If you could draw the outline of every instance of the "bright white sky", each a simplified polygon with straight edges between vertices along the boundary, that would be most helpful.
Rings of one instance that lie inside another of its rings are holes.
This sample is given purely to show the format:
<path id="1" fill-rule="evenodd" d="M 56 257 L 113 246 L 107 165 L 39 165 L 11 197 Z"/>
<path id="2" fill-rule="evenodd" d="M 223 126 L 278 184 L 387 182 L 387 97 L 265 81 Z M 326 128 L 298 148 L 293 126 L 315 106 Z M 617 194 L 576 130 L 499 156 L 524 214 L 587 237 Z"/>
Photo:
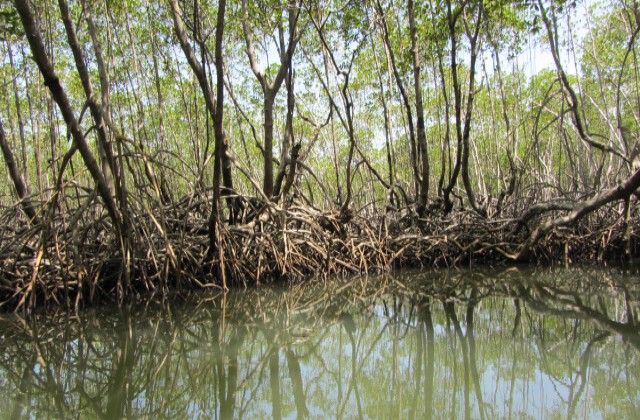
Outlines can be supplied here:
<path id="1" fill-rule="evenodd" d="M 545 42 L 540 40 L 540 34 L 536 36 L 530 34 L 529 45 L 525 50 L 518 58 L 518 64 L 527 76 L 531 76 L 538 73 L 544 69 L 551 69 L 555 68 L 551 54 L 548 46 Z M 576 9 L 572 12 L 571 19 L 573 35 L 578 44 L 587 34 L 590 25 L 588 15 L 590 9 L 595 8 L 596 13 L 601 12 L 607 1 L 595 0 L 583 0 L 578 2 Z M 572 53 L 566 49 L 561 51 L 561 59 L 563 63 L 564 70 L 570 74 L 576 74 L 576 68 Z M 580 60 L 580 46 L 576 44 L 578 58 Z M 564 36 L 567 34 L 560 34 Z"/>

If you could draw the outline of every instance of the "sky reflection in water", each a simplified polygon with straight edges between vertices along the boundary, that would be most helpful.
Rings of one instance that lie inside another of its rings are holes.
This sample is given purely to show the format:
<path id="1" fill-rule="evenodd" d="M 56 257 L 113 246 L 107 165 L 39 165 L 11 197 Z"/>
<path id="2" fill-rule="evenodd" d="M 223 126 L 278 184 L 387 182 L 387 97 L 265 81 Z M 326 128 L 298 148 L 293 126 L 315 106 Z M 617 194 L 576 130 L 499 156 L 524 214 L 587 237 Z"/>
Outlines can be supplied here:
<path id="1" fill-rule="evenodd" d="M 407 273 L 235 291 L 224 295 L 200 295 L 181 303 L 140 305 L 119 309 L 93 309 L 70 321 L 63 315 L 27 321 L 4 320 L 0 326 L 0 409 L 4 417 L 31 417 L 300 418 L 551 418 L 635 418 L 640 412 L 640 326 L 640 275 L 622 270 L 593 268 L 515 269 Z"/>

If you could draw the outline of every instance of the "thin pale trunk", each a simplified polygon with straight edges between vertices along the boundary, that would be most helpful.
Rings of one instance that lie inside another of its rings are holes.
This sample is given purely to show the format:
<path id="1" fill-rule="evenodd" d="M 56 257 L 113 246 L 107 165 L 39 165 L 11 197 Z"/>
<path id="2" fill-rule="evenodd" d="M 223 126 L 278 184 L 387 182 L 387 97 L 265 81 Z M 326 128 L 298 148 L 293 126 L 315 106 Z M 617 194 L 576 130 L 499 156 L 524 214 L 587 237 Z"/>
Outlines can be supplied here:
<path id="1" fill-rule="evenodd" d="M 47 187 L 51 186 L 49 181 L 57 179 L 59 170 L 58 147 L 58 140 L 57 121 L 53 97 L 52 99 L 50 95 L 45 95 L 46 97 L 48 122 L 49 124 L 50 151 L 51 173 L 51 178 L 47 178 Z"/>
<path id="2" fill-rule="evenodd" d="M 420 195 L 421 179 L 417 162 L 417 152 L 415 131 L 413 115 L 407 92 L 396 64 L 396 59 L 392 49 L 385 14 L 379 1 L 376 1 L 376 9 L 381 21 L 381 26 L 384 42 L 388 56 L 390 60 L 397 86 L 400 92 L 406 113 L 409 132 L 409 139 L 411 163 L 413 171 L 414 185 L 416 196 Z"/>
<path id="3" fill-rule="evenodd" d="M 341 184 L 341 180 L 338 162 L 336 136 L 335 121 L 332 113 L 330 116 L 331 135 L 332 153 L 332 158 L 333 168 L 336 179 L 336 199 L 337 203 L 342 204 L 343 200 L 343 196 Z M 324 47 L 322 56 L 323 56 L 324 74 L 327 85 L 329 81 L 329 61 L 327 57 L 327 53 Z M 333 108 L 330 109 L 334 109 L 332 105 L 329 105 Z"/>
<path id="4" fill-rule="evenodd" d="M 389 113 L 389 121 L 388 119 L 390 138 L 389 149 L 392 165 L 392 169 L 394 172 L 394 176 L 391 184 L 397 186 L 401 191 L 405 200 L 405 204 L 407 205 L 406 194 L 400 185 L 398 185 L 398 174 L 396 168 L 397 163 L 394 145 L 394 139 L 392 135 L 394 131 L 393 126 L 393 118 L 391 118 L 391 113 Z M 385 47 L 385 55 L 388 75 L 388 79 L 387 81 L 391 105 L 397 100 L 396 94 L 393 89 L 394 83 L 394 76 L 391 58 L 388 49 Z M 398 200 L 396 204 L 400 205 L 399 197 L 396 196 Z M 410 164 L 414 164 L 411 161 Z"/>
<path id="5" fill-rule="evenodd" d="M 512 157 L 513 151 L 516 150 L 516 131 L 512 130 L 511 121 L 508 112 L 508 106 L 505 91 L 501 65 L 500 56 L 497 45 L 493 43 L 494 53 L 494 61 L 496 66 L 495 70 L 497 74 L 500 92 L 500 96 L 502 108 L 502 115 L 505 125 L 506 136 L 508 142 L 506 150 L 507 157 L 509 161 L 509 177 L 506 181 L 506 188 L 501 191 L 498 196 L 498 200 L 496 206 L 496 213 L 499 217 L 502 210 L 504 199 L 510 196 L 514 193 L 517 174 L 517 170 Z"/>
<path id="6" fill-rule="evenodd" d="M 66 0 L 58 0 L 58 2 L 66 32 L 69 46 L 72 50 L 76 66 L 96 128 L 98 141 L 98 148 L 102 169 L 103 177 L 111 195 L 115 196 L 116 192 L 113 177 L 113 169 L 115 164 L 108 141 L 108 135 L 101 108 L 94 98 L 94 94 L 90 79 L 89 74 L 73 25 L 72 19 L 67 5 Z"/>
<path id="7" fill-rule="evenodd" d="M 414 84 L 416 107 L 417 129 L 417 144 L 421 162 L 421 181 L 418 197 L 418 209 L 419 213 L 423 213 L 428 201 L 430 170 L 429 164 L 428 147 L 425 130 L 424 111 L 422 95 L 421 72 L 420 58 L 418 47 L 417 30 L 415 21 L 413 0 L 408 0 L 408 10 L 411 38 L 411 49 L 413 65 Z"/>
<path id="8" fill-rule="evenodd" d="M 204 98 L 207 110 L 215 123 L 217 114 L 216 109 L 216 101 L 210 88 L 203 66 L 198 60 L 190 44 L 185 31 L 184 24 L 180 15 L 180 8 L 177 0 L 170 0 L 172 14 L 174 22 L 174 28 L 182 50 L 194 74 L 197 79 Z M 227 145 L 223 135 L 220 139 L 221 142 L 219 150 L 221 165 L 222 180 L 225 194 L 232 192 L 233 187 L 230 158 L 226 152 Z M 229 200 L 230 214 L 232 221 L 235 219 L 236 206 L 234 200 Z M 222 82 L 221 91 L 224 87 L 223 78 Z M 224 73 L 216 76 L 222 78 Z M 215 85 L 218 86 L 218 80 Z M 212 234 L 210 231 L 210 239 Z M 209 220 L 209 227 L 211 222 Z"/>
<path id="9" fill-rule="evenodd" d="M 450 148 L 449 144 L 450 136 L 449 103 L 446 82 L 442 60 L 442 56 L 439 50 L 437 51 L 438 65 L 438 70 L 441 78 L 440 82 L 440 86 L 442 90 L 442 97 L 444 101 L 444 104 L 440 104 L 439 96 L 436 95 L 437 101 L 439 132 L 442 142 L 441 166 L 441 170 L 438 182 L 438 197 L 442 197 L 444 192 L 444 183 L 447 170 L 450 159 Z M 444 119 L 445 123 L 444 136 L 442 134 L 442 117 L 440 113 L 440 110 L 443 105 L 444 109 Z M 435 89 L 439 88 L 435 77 L 436 71 L 434 67 L 434 84 L 436 84 Z"/>
<path id="10" fill-rule="evenodd" d="M 341 209 L 341 215 L 350 218 L 350 212 L 349 207 L 351 203 L 352 195 L 352 164 L 355 147 L 355 137 L 353 125 L 352 109 L 353 103 L 350 97 L 350 93 L 348 90 L 348 79 L 349 75 L 347 73 L 345 84 L 342 91 L 345 102 L 346 114 L 348 130 L 349 144 L 346 172 L 346 196 Z"/>
<path id="11" fill-rule="evenodd" d="M 275 95 L 265 94 L 264 105 L 263 103 L 264 121 L 264 168 L 263 189 L 264 195 L 268 198 L 273 197 L 274 187 L 273 158 L 273 112 Z"/>
<path id="12" fill-rule="evenodd" d="M 326 56 L 330 62 L 337 76 L 342 77 L 343 82 L 339 90 L 344 110 L 344 116 L 340 111 L 326 84 L 322 81 L 324 91 L 327 95 L 332 107 L 335 109 L 349 139 L 349 147 L 346 168 L 346 194 L 345 199 L 341 206 L 340 213 L 341 217 L 346 221 L 350 220 L 352 216 L 350 206 L 352 199 L 352 165 L 353 157 L 356 147 L 356 142 L 353 121 L 353 110 L 354 104 L 349 85 L 353 64 L 365 39 L 364 37 L 361 41 L 352 51 L 347 62 L 340 64 L 339 65 L 332 50 L 330 49 L 321 27 L 317 21 L 311 16 L 312 23 L 318 35 L 326 53 Z"/>
<path id="13" fill-rule="evenodd" d="M 32 136 L 33 140 L 32 144 L 33 152 L 33 158 L 35 162 L 35 166 L 38 190 L 38 194 L 42 194 L 43 190 L 42 158 L 41 141 L 41 116 L 40 112 L 34 113 L 33 102 L 28 85 L 25 91 L 29 110 L 29 118 L 31 122 Z M 27 56 L 24 49 L 24 45 L 22 45 L 21 50 L 23 64 L 24 80 L 28 80 L 28 75 Z M 37 84 L 37 92 L 39 93 L 41 85 Z"/>
<path id="14" fill-rule="evenodd" d="M 155 87 L 157 98 L 157 108 L 159 123 L 159 131 L 156 135 L 158 146 L 164 150 L 168 149 L 166 129 L 164 118 L 164 97 L 162 93 L 160 76 L 159 71 L 158 55 L 160 54 L 155 36 L 151 42 L 152 52 L 151 54 L 153 66 Z M 166 184 L 166 180 L 163 172 L 161 170 L 160 175 L 160 190 L 163 204 L 169 204 L 171 201 L 171 194 Z M 151 6 L 148 1 L 146 5 L 148 17 L 152 20 Z M 166 164 L 162 158 L 162 155 L 160 155 L 162 165 Z"/>
<path id="15" fill-rule="evenodd" d="M 289 164 L 289 169 L 286 176 L 286 180 L 282 191 L 282 195 L 285 196 L 287 195 L 294 183 L 296 178 L 296 169 L 298 165 L 299 158 L 299 154 L 301 147 L 301 143 L 297 142 L 293 147 L 291 151 L 290 163 Z"/>
<path id="16" fill-rule="evenodd" d="M 563 88 L 565 97 L 569 105 L 569 110 L 572 116 L 572 121 L 579 137 L 585 144 L 600 151 L 614 154 L 624 160 L 621 152 L 608 145 L 599 142 L 595 140 L 589 131 L 583 118 L 582 109 L 580 102 L 576 93 L 571 85 L 561 62 L 558 44 L 558 36 L 555 19 L 555 15 L 549 18 L 547 11 L 541 0 L 538 0 L 538 7 L 542 21 L 545 27 L 552 57 L 555 65 L 558 76 Z"/>
<path id="17" fill-rule="evenodd" d="M 215 99 L 209 87 L 205 72 L 201 64 L 198 60 L 190 44 L 185 31 L 184 24 L 180 15 L 180 8 L 177 0 L 170 0 L 174 22 L 174 28 L 184 54 L 195 76 L 202 91 L 207 109 L 211 116 L 215 117 L 215 107 L 216 109 Z"/>
<path id="18" fill-rule="evenodd" d="M 464 129 L 462 135 L 462 144 L 463 146 L 461 167 L 463 183 L 465 188 L 470 206 L 480 215 L 486 218 L 487 214 L 485 209 L 481 208 L 477 203 L 470 179 L 469 170 L 470 140 L 470 134 L 472 115 L 474 106 L 475 86 L 475 77 L 478 48 L 477 43 L 480 27 L 483 16 L 483 5 L 479 3 L 476 21 L 476 25 L 475 32 L 469 37 L 470 49 L 470 62 L 467 99 L 464 120 Z"/>
<path id="19" fill-rule="evenodd" d="M 264 149 L 263 153 L 264 165 L 263 192 L 266 197 L 270 199 L 274 196 L 274 181 L 273 133 L 274 121 L 273 116 L 275 99 L 292 65 L 292 60 L 295 49 L 300 38 L 300 34 L 297 30 L 299 11 L 297 0 L 288 0 L 287 5 L 289 37 L 287 46 L 285 45 L 283 29 L 281 22 L 278 26 L 278 32 L 281 55 L 280 66 L 272 81 L 268 81 L 266 74 L 259 69 L 255 52 L 252 33 L 248 25 L 248 13 L 246 0 L 242 4 L 243 15 L 242 26 L 246 46 L 245 51 L 252 70 L 261 87 L 263 94 L 264 140 Z M 281 156 L 283 161 L 287 156 Z"/>
<path id="20" fill-rule="evenodd" d="M 276 199 L 281 196 L 283 198 L 286 196 L 295 176 L 296 162 L 300 148 L 300 144 L 293 145 L 294 141 L 293 124 L 293 117 L 295 106 L 295 101 L 292 70 L 291 67 L 285 80 L 285 84 L 287 92 L 287 111 L 285 125 L 284 139 L 282 147 L 281 157 L 275 184 L 274 189 L 274 195 Z M 288 188 L 282 188 L 282 183 L 284 182 L 287 169 L 290 169 L 286 176 Z M 293 147 L 297 147 L 298 151 L 294 151 Z"/>
<path id="21" fill-rule="evenodd" d="M 451 9 L 451 3 L 449 0 L 447 7 L 449 34 L 451 45 L 451 65 L 453 82 L 454 96 L 455 125 L 457 142 L 456 161 L 450 181 L 444 191 L 445 195 L 445 210 L 450 212 L 452 205 L 449 196 L 456 184 L 458 175 L 461 174 L 468 200 L 471 207 L 480 215 L 486 217 L 486 210 L 478 206 L 471 184 L 469 174 L 470 136 L 471 120 L 473 111 L 475 90 L 475 69 L 477 58 L 477 41 L 482 17 L 483 5 L 479 4 L 475 23 L 476 27 L 473 34 L 467 33 L 469 38 L 470 58 L 467 99 L 463 116 L 462 91 L 462 84 L 459 79 L 457 55 L 458 43 L 456 32 L 456 24 L 461 16 L 466 19 L 466 15 L 463 8 L 458 9 L 454 14 Z"/>
<path id="22" fill-rule="evenodd" d="M 453 207 L 453 203 L 450 197 L 452 192 L 456 185 L 461 166 L 462 144 L 462 134 L 461 97 L 461 89 L 458 81 L 457 64 L 457 53 L 456 22 L 459 17 L 459 13 L 453 15 L 450 0 L 447 4 L 447 15 L 449 31 L 449 37 L 451 45 L 450 57 L 450 61 L 452 76 L 452 81 L 454 92 L 454 112 L 455 116 L 456 148 L 455 162 L 452 167 L 452 171 L 447 185 L 443 190 L 445 212 L 450 212 Z M 446 123 L 449 124 L 449 118 Z"/>
<path id="23" fill-rule="evenodd" d="M 18 121 L 19 131 L 21 143 L 22 172 L 25 184 L 28 185 L 29 181 L 28 167 L 27 152 L 26 138 L 24 126 L 24 122 L 22 114 L 22 110 L 18 87 L 16 70 L 14 64 L 12 49 L 8 42 L 6 42 L 7 51 L 12 72 L 12 80 L 16 110 Z"/>
<path id="24" fill-rule="evenodd" d="M 395 192 L 393 191 L 393 187 L 395 184 L 393 163 L 391 149 L 391 129 L 389 111 L 387 104 L 387 99 L 381 70 L 376 50 L 373 36 L 371 34 L 370 38 L 373 55 L 376 67 L 376 74 L 378 81 L 378 86 L 380 93 L 380 101 L 383 108 L 385 139 L 385 149 L 387 162 L 389 182 L 392 188 L 389 193 L 389 198 L 391 206 L 396 205 Z"/>
<path id="25" fill-rule="evenodd" d="M 151 56 L 153 66 L 155 87 L 157 98 L 159 125 L 160 132 L 159 135 L 159 143 L 162 148 L 167 148 L 166 139 L 166 130 L 164 120 L 164 98 L 161 87 L 161 81 L 159 71 L 159 62 L 158 57 L 160 53 L 155 36 L 151 41 L 152 52 Z M 147 12 L 150 20 L 154 19 L 151 9 L 151 4 L 147 2 Z"/>

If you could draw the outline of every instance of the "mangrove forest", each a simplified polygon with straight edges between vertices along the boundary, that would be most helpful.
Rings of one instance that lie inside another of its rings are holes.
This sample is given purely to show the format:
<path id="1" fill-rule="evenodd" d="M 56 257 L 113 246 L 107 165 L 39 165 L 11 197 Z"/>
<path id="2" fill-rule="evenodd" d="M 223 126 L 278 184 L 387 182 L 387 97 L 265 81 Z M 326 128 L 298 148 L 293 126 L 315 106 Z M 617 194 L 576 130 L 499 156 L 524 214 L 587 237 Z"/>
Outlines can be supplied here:
<path id="1" fill-rule="evenodd" d="M 0 0 L 0 289 L 0 311 L 30 312 L 41 307 L 79 308 L 98 302 L 128 302 L 202 289 L 225 290 L 279 281 L 387 271 L 402 267 L 441 268 L 510 263 L 635 262 L 640 256 L 640 3 L 635 0 L 259 0 Z"/>

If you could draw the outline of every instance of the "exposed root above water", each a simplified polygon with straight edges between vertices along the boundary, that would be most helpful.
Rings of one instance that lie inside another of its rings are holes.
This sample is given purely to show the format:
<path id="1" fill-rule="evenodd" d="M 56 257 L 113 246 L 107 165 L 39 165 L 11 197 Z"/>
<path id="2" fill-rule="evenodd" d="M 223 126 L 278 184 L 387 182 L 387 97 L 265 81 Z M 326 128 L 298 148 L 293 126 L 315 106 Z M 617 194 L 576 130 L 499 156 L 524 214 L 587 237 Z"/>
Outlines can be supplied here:
<path id="1" fill-rule="evenodd" d="M 144 207 L 137 209 L 132 244 L 117 244 L 112 226 L 95 205 L 61 210 L 42 218 L 48 221 L 32 226 L 28 225 L 18 207 L 2 209 L 0 236 L 0 300 L 2 310 L 32 309 L 50 304 L 74 307 L 101 300 L 121 300 L 137 294 L 167 294 L 193 288 L 218 288 L 255 285 L 276 280 L 297 280 L 311 277 L 387 271 L 406 266 L 443 267 L 514 261 L 580 261 L 627 260 L 639 255 L 638 199 L 607 204 L 593 212 L 576 217 L 576 206 L 537 207 L 516 217 L 485 219 L 470 211 L 459 211 L 446 215 L 434 208 L 427 217 L 420 217 L 410 208 L 381 212 L 363 212 L 347 216 L 295 203 L 284 207 L 251 198 L 237 197 L 240 201 L 253 203 L 252 211 L 246 213 L 240 223 L 221 225 L 218 233 L 221 245 L 211 260 L 208 246 L 207 217 L 210 199 L 205 195 L 191 195 L 173 205 L 152 210 Z"/>

